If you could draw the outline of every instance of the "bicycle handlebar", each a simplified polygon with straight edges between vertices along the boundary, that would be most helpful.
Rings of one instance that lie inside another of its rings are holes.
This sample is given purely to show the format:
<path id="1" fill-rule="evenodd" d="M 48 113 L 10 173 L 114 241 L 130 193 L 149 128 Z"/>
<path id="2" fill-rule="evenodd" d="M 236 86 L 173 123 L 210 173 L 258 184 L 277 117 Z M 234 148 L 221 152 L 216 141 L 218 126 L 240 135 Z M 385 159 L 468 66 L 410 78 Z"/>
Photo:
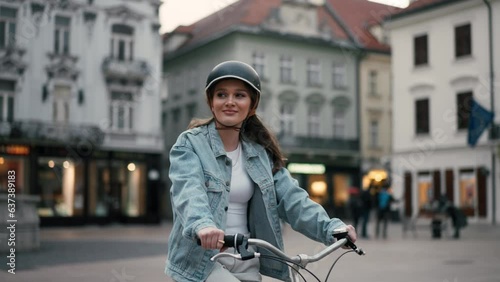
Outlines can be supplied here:
<path id="1" fill-rule="evenodd" d="M 224 236 L 224 247 L 233 247 L 237 250 L 239 254 L 233 254 L 225 252 L 219 253 L 213 256 L 211 259 L 213 261 L 221 257 L 231 257 L 242 260 L 247 260 L 256 257 L 260 257 L 260 253 L 253 253 L 248 251 L 248 245 L 251 245 L 264 248 L 281 258 L 290 261 L 298 263 L 305 266 L 310 262 L 315 262 L 320 260 L 341 247 L 346 246 L 350 248 L 359 255 L 363 255 L 367 254 L 363 250 L 359 248 L 347 237 L 345 233 L 340 236 L 336 236 L 337 240 L 335 243 L 327 247 L 320 252 L 311 256 L 309 255 L 302 254 L 291 257 L 265 240 L 249 238 L 241 234 L 227 235 Z M 201 244 L 200 239 L 197 244 Z"/>

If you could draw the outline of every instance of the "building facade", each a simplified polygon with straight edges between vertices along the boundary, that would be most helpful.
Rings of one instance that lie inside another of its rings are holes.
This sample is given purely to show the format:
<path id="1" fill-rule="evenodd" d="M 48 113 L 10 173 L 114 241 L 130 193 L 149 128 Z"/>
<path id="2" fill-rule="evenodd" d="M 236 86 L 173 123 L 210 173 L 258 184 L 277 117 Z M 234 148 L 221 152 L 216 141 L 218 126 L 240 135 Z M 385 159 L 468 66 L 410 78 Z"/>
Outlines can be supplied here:
<path id="1" fill-rule="evenodd" d="M 255 1 L 241 0 L 190 26 L 182 26 L 164 36 L 164 72 L 168 86 L 168 97 L 163 104 L 166 151 L 172 146 L 180 132 L 185 130 L 192 117 L 210 117 L 203 91 L 206 77 L 212 68 L 220 62 L 234 59 L 243 61 L 253 66 L 260 75 L 262 83 L 262 95 L 257 114 L 271 127 L 276 134 L 288 159 L 288 168 L 315 200 L 332 210 L 339 206 L 338 212 L 346 205 L 348 187 L 359 184 L 359 153 L 357 67 L 357 50 L 341 27 L 323 6 L 303 1 Z"/>
<path id="2" fill-rule="evenodd" d="M 473 1 L 417 1 L 401 13 L 392 17 L 388 24 L 391 32 L 393 87 L 393 108 L 394 124 L 392 167 L 392 176 L 396 193 L 404 198 L 404 215 L 409 216 L 420 216 L 440 195 L 445 195 L 473 221 L 498 223 L 499 213 L 497 206 L 500 201 L 498 193 L 498 137 L 494 130 L 492 135 L 485 131 L 475 146 L 468 146 L 469 120 L 473 118 L 471 104 L 473 100 L 495 114 L 495 124 L 499 121 L 500 100 L 494 99 L 495 87 L 492 75 L 500 66 L 498 28 L 500 24 L 500 1 Z"/>
<path id="3" fill-rule="evenodd" d="M 38 195 L 40 199 L 38 210 L 42 225 L 119 222 L 157 222 L 159 217 L 160 170 L 163 145 L 160 121 L 161 39 L 158 32 L 159 28 L 158 13 L 159 1 L 126 1 L 120 0 L 98 1 L 69 0 L 65 1 L 4 1 L 0 2 L 0 139 L 0 193 L 7 191 L 6 174 L 13 169 L 16 174 L 16 193 Z"/>
<path id="4" fill-rule="evenodd" d="M 260 75 L 262 82 L 262 95 L 257 114 L 274 130 L 288 159 L 287 166 L 302 187 L 308 191 L 311 197 L 338 215 L 346 211 L 350 186 L 362 186 L 361 153 L 360 146 L 365 126 L 359 125 L 365 121 L 377 120 L 381 126 L 377 130 L 388 131 L 387 122 L 386 98 L 389 94 L 387 73 L 390 68 L 388 44 L 377 43 L 377 38 L 367 31 L 366 24 L 375 19 L 380 23 L 382 18 L 369 12 L 384 10 L 386 6 L 356 0 L 346 6 L 344 2 L 335 0 L 325 1 L 255 1 L 241 0 L 189 26 L 181 26 L 164 35 L 164 74 L 169 96 L 163 103 L 163 119 L 166 153 L 193 117 L 210 117 L 203 91 L 206 77 L 212 68 L 221 61 L 237 59 L 252 65 Z M 371 119 L 362 117 L 360 106 L 360 75 L 364 78 L 370 71 L 379 72 L 380 76 L 376 79 L 380 86 L 371 88 L 379 90 L 376 101 L 383 105 L 381 113 L 377 103 L 370 103 L 374 111 Z M 380 147 L 374 146 L 369 148 L 376 152 L 368 157 L 377 164 L 367 169 L 377 168 L 381 158 L 389 153 L 390 145 L 385 145 L 391 133 L 384 132 L 383 137 L 375 137 Z"/>

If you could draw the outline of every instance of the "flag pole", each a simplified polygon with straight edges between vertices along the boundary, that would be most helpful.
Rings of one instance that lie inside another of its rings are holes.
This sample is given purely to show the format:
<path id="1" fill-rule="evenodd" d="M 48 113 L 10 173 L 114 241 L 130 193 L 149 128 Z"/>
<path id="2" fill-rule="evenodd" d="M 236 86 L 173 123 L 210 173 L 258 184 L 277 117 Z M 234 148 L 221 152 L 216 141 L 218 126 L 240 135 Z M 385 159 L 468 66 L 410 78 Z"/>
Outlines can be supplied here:
<path id="1" fill-rule="evenodd" d="M 491 4 L 489 0 L 483 0 L 483 1 L 487 7 L 488 13 L 488 19 L 489 41 L 489 51 L 490 85 L 490 109 L 492 113 L 495 113 L 494 94 L 494 74 L 493 39 L 492 16 L 492 11 Z M 492 142 L 496 137 L 494 134 L 495 123 L 494 118 L 490 126 L 490 132 L 489 137 L 492 144 L 491 164 L 492 188 L 492 225 L 496 225 L 496 157 L 495 142 Z"/>

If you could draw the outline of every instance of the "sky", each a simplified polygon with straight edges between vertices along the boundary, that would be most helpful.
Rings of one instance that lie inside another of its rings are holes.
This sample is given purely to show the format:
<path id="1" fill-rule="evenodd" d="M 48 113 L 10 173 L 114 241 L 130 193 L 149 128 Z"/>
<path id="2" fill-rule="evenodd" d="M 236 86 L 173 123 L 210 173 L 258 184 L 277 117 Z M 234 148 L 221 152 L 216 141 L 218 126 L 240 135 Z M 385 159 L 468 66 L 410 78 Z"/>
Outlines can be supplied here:
<path id="1" fill-rule="evenodd" d="M 160 15 L 161 28 L 160 33 L 168 32 L 180 25 L 189 25 L 208 15 L 213 13 L 237 1 L 238 0 L 163 0 L 160 9 Z"/>
<path id="2" fill-rule="evenodd" d="M 163 0 L 160 9 L 160 15 L 161 28 L 160 33 L 169 32 L 180 25 L 189 25 L 208 15 L 213 13 L 237 1 L 238 0 Z M 371 1 L 395 6 L 404 7 L 408 5 L 409 0 L 369 0 Z"/>

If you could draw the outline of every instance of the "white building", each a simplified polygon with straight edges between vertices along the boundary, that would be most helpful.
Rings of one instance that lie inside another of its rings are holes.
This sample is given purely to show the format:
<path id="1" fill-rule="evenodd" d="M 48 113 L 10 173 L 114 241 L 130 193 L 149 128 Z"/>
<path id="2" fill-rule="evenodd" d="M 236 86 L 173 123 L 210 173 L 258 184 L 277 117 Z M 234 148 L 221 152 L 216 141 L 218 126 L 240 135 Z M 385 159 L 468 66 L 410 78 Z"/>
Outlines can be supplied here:
<path id="1" fill-rule="evenodd" d="M 500 216 L 499 208 L 500 198 L 498 191 L 500 183 L 498 176 L 499 161 L 497 140 L 489 140 L 487 129 L 474 147 L 469 147 L 467 141 L 471 99 L 475 100 L 485 108 L 496 112 L 496 125 L 500 119 L 500 99 L 492 100 L 495 89 L 490 76 L 494 69 L 500 69 L 500 54 L 498 50 L 500 43 L 500 1 L 469 0 L 465 1 L 417 1 L 401 13 L 393 16 L 388 23 L 391 33 L 393 89 L 393 136 L 392 177 L 396 196 L 405 198 L 405 216 L 419 216 L 428 204 L 443 193 L 467 214 L 472 221 L 498 223 Z M 492 34 L 488 31 L 490 17 L 487 2 L 491 7 Z M 490 57 L 490 46 L 495 58 Z"/>
<path id="2" fill-rule="evenodd" d="M 0 4 L 0 142 L 0 174 L 3 181 L 7 170 L 16 169 L 18 193 L 40 195 L 41 201 L 38 211 L 42 219 L 42 224 L 123 220 L 154 221 L 158 218 L 157 196 L 159 185 L 160 156 L 163 149 L 160 120 L 161 41 L 159 34 L 158 8 L 161 2 L 152 0 L 133 1 L 115 0 L 98 1 L 76 0 L 55 1 L 29 0 L 16 1 L 2 0 Z M 7 188 L 0 181 L 0 191 Z"/>

